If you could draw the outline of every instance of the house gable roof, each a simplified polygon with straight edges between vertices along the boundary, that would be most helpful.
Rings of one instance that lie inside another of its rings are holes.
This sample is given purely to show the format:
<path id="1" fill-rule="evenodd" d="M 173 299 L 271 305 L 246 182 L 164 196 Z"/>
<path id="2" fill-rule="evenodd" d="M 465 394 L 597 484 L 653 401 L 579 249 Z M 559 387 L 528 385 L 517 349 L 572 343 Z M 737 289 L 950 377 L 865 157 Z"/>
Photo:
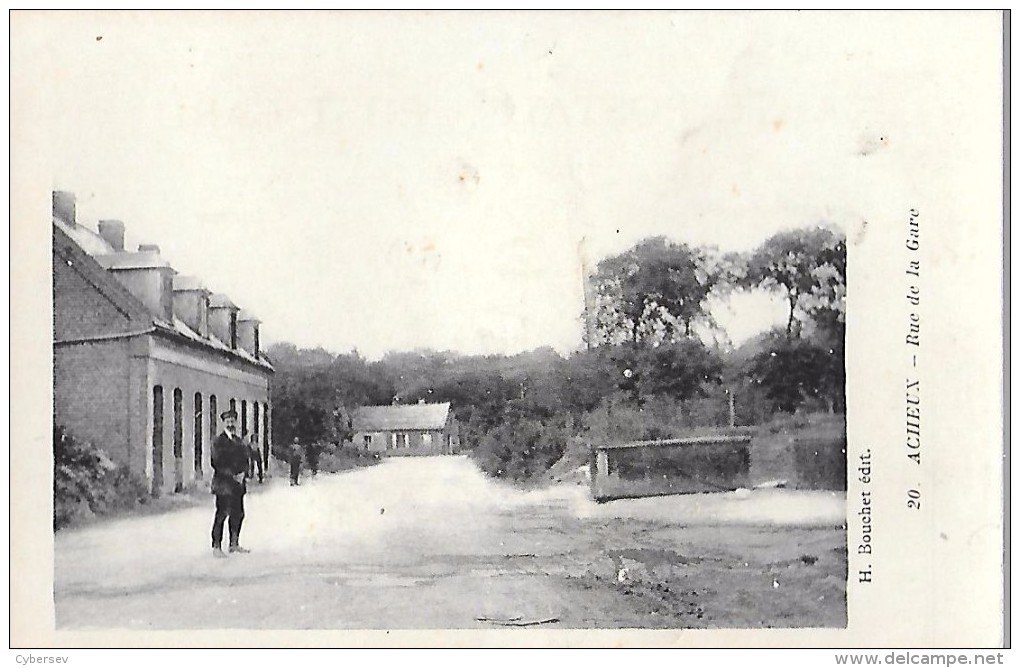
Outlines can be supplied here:
<path id="1" fill-rule="evenodd" d="M 53 240 L 54 262 L 61 261 L 73 268 L 80 278 L 86 282 L 114 306 L 123 316 L 126 322 L 123 330 L 153 329 L 156 321 L 148 308 L 119 281 L 108 273 L 97 261 L 81 248 L 76 239 L 66 232 L 64 226 L 54 225 L 53 232 Z"/>
<path id="2" fill-rule="evenodd" d="M 70 238 L 83 250 L 90 255 L 101 255 L 114 253 L 115 249 L 104 239 L 95 232 L 82 225 L 62 219 L 54 215 L 52 219 L 53 224 Z"/>
<path id="3" fill-rule="evenodd" d="M 446 426 L 450 410 L 450 402 L 442 403 L 398 405 L 367 406 L 356 409 L 353 413 L 352 420 L 354 430 L 364 432 L 376 431 L 419 430 L 441 430 Z"/>

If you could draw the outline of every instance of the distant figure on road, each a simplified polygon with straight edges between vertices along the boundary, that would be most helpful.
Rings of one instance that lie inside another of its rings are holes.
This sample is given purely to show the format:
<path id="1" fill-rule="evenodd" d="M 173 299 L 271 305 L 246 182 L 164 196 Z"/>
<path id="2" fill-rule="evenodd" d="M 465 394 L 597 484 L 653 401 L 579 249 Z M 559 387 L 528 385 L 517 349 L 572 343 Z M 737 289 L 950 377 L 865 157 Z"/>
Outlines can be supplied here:
<path id="1" fill-rule="evenodd" d="M 229 552 L 234 553 L 246 553 L 250 551 L 240 546 L 239 538 L 244 515 L 243 501 L 246 490 L 245 480 L 250 462 L 248 447 L 237 434 L 237 413 L 233 410 L 228 410 L 220 415 L 225 429 L 214 442 L 211 455 L 211 463 L 214 471 L 211 489 L 216 498 L 214 520 L 212 530 L 212 545 L 214 556 L 221 558 L 227 556 L 223 553 L 222 546 L 224 522 L 228 522 L 229 534 Z"/>
<path id="2" fill-rule="evenodd" d="M 288 462 L 290 466 L 290 482 L 291 486 L 299 485 L 299 479 L 301 464 L 301 447 L 299 443 L 299 439 L 295 437 L 292 445 L 288 453 Z"/>
<path id="3" fill-rule="evenodd" d="M 249 449 L 249 459 L 248 478 L 254 478 L 257 472 L 258 483 L 262 484 L 264 480 L 264 474 L 262 458 L 259 449 L 256 436 L 254 434 L 249 437 L 248 447 Z"/>
<path id="4" fill-rule="evenodd" d="M 316 442 L 311 444 L 306 447 L 306 458 L 313 477 L 317 475 L 320 452 L 320 447 Z"/>

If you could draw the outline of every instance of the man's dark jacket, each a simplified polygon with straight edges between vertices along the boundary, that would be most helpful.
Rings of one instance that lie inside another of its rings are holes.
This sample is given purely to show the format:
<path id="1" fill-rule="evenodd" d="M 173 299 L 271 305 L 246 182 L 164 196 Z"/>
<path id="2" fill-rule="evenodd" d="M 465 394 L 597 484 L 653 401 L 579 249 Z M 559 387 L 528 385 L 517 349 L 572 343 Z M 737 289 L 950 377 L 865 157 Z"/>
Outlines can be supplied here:
<path id="1" fill-rule="evenodd" d="M 211 462 L 214 471 L 211 488 L 212 493 L 218 495 L 243 495 L 246 490 L 245 482 L 238 482 L 233 478 L 239 474 L 248 472 L 249 450 L 238 436 L 230 437 L 225 431 L 217 437 L 214 443 L 211 455 Z"/>

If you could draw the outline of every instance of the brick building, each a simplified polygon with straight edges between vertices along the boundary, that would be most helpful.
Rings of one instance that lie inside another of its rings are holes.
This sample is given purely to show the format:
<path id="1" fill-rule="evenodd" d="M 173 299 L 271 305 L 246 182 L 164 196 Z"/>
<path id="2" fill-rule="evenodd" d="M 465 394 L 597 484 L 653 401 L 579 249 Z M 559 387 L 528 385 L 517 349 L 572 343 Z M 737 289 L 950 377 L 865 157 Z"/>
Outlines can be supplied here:
<path id="1" fill-rule="evenodd" d="M 269 383 L 273 368 L 260 349 L 259 321 L 224 295 L 213 294 L 196 278 L 178 275 L 154 245 L 139 245 L 137 252 L 124 249 L 124 223 L 113 220 L 99 221 L 97 233 L 77 222 L 73 193 L 53 192 L 53 301 L 54 421 L 77 438 L 91 442 L 147 480 L 153 494 L 183 490 L 211 477 L 210 450 L 219 429 L 219 414 L 228 408 L 237 410 L 242 436 L 254 435 L 266 463 L 271 452 L 271 410 Z"/>
<path id="2" fill-rule="evenodd" d="M 446 403 L 372 406 L 361 407 L 354 411 L 352 418 L 355 445 L 366 451 L 393 456 L 400 456 L 453 454 L 459 450 L 459 431 L 457 422 L 450 408 L 450 402 Z"/>

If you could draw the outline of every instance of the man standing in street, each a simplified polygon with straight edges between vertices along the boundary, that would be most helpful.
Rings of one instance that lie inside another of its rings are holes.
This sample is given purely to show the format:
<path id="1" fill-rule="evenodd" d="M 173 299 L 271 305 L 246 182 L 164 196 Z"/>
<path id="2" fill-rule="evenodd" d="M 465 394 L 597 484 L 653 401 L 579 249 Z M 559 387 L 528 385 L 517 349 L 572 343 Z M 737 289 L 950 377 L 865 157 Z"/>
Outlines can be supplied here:
<path id="1" fill-rule="evenodd" d="M 248 448 L 249 446 L 249 464 L 248 477 L 253 478 L 257 475 L 258 482 L 262 485 L 264 478 L 264 474 L 262 458 L 258 445 L 256 436 L 254 434 L 249 437 Z"/>
<path id="2" fill-rule="evenodd" d="M 313 477 L 317 476 L 320 451 L 320 446 L 314 442 L 307 446 L 305 454 L 306 454 L 306 460 L 309 466 L 309 468 Z"/>
<path id="3" fill-rule="evenodd" d="M 225 429 L 217 438 L 214 443 L 211 455 L 211 462 L 214 472 L 212 480 L 212 492 L 216 498 L 214 522 L 212 529 L 212 545 L 214 556 L 221 558 L 226 556 L 222 549 L 223 528 L 226 520 L 229 531 L 229 552 L 234 553 L 246 553 L 250 551 L 240 546 L 239 539 L 244 513 L 243 501 L 246 490 L 245 480 L 249 465 L 249 450 L 237 433 L 237 411 L 229 410 L 220 415 Z"/>

